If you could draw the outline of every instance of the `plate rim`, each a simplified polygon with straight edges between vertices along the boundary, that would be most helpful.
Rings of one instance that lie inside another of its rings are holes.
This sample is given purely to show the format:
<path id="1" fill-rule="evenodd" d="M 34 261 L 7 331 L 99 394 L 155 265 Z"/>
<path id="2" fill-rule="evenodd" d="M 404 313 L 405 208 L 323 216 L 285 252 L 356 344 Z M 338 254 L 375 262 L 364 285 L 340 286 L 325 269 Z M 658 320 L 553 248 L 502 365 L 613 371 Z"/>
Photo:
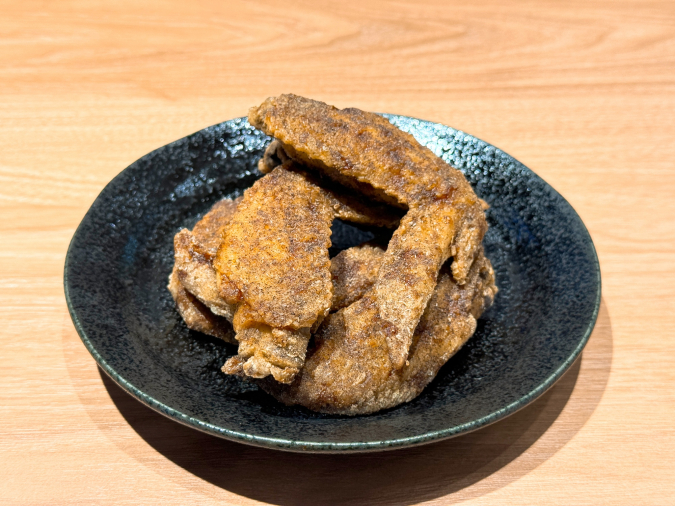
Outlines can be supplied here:
<path id="1" fill-rule="evenodd" d="M 472 135 L 444 124 L 403 115 L 386 113 L 386 117 L 397 117 L 451 129 L 456 133 L 479 141 L 510 157 L 551 189 L 570 208 L 572 218 L 584 233 L 591 252 L 596 274 L 597 293 L 592 312 L 582 338 L 572 352 L 559 367 L 534 389 L 506 406 L 482 417 L 452 427 L 403 438 L 386 439 L 381 441 L 327 442 L 305 441 L 254 435 L 218 426 L 187 415 L 165 404 L 142 391 L 115 371 L 98 352 L 87 336 L 73 306 L 69 285 L 69 268 L 75 241 L 95 204 L 110 185 L 132 165 L 160 150 L 189 138 L 205 130 L 215 128 L 228 122 L 245 119 L 245 117 L 233 118 L 204 128 L 159 147 L 134 161 L 109 181 L 96 197 L 78 225 L 69 243 L 65 259 L 63 283 L 66 302 L 71 319 L 79 336 L 99 367 L 119 386 L 126 392 L 146 406 L 174 421 L 202 432 L 233 441 L 269 449 L 305 453 L 360 453 L 405 448 L 435 442 L 473 432 L 503 419 L 528 406 L 550 389 L 579 358 L 591 335 L 597 321 L 602 299 L 602 286 L 600 264 L 596 249 L 589 231 L 572 205 L 554 188 L 529 168 L 507 153 L 490 143 Z"/>

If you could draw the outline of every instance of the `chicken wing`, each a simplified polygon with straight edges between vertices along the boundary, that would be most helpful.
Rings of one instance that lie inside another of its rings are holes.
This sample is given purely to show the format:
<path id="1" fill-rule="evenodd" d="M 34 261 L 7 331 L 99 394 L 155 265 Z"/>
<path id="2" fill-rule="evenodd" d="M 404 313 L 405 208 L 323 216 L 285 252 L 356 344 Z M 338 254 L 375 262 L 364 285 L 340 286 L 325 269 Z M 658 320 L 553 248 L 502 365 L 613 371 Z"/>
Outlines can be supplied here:
<path id="1" fill-rule="evenodd" d="M 464 284 L 487 227 L 481 203 L 462 174 L 421 145 L 409 134 L 403 132 L 381 116 L 356 109 L 341 110 L 323 103 L 292 95 L 283 95 L 265 101 L 261 106 L 252 108 L 249 113 L 249 122 L 277 140 L 276 153 L 281 149 L 285 155 L 373 198 L 408 209 L 384 256 L 372 296 L 374 310 L 371 324 L 376 325 L 375 316 L 387 329 L 387 345 L 392 362 L 398 370 L 405 365 L 415 329 L 433 291 L 440 267 L 452 255 L 452 273 L 458 285 Z"/>
<path id="2" fill-rule="evenodd" d="M 202 303 L 193 295 L 185 290 L 185 289 L 178 279 L 176 272 L 176 266 L 170 275 L 168 288 L 176 304 L 177 309 L 189 329 L 220 338 L 231 344 L 237 344 L 232 326 L 225 317 L 219 316 L 212 312 L 207 306 Z"/>
<path id="3" fill-rule="evenodd" d="M 235 309 L 232 321 L 239 341 L 238 356 L 230 358 L 222 370 L 230 374 L 241 374 L 256 378 L 272 375 L 278 382 L 289 383 L 302 367 L 311 330 L 328 314 L 332 299 L 332 286 L 328 253 L 332 222 L 336 217 L 369 223 L 396 223 L 399 217 L 392 218 L 338 192 L 320 187 L 294 162 L 289 160 L 260 179 L 246 192 L 234 215 L 223 230 L 222 242 L 214 263 L 220 296 Z"/>
<path id="4" fill-rule="evenodd" d="M 494 282 L 494 274 L 490 263 L 479 250 L 463 285 L 457 284 L 447 266 L 441 270 L 438 283 L 415 331 L 408 362 L 403 368 L 397 369 L 389 357 L 387 339 L 388 323 L 379 317 L 375 298 L 372 291 L 348 307 L 328 316 L 315 336 L 313 346 L 309 351 L 304 368 L 291 385 L 281 385 L 267 381 L 260 382 L 261 387 L 283 403 L 290 405 L 297 404 L 319 412 L 346 415 L 367 414 L 414 399 L 436 375 L 440 368 L 468 339 L 476 330 L 476 319 L 490 306 L 497 291 Z"/>
<path id="5" fill-rule="evenodd" d="M 220 229 L 230 220 L 241 198 L 233 200 L 224 199 L 215 204 L 213 208 L 196 224 L 192 231 L 183 228 L 174 238 L 174 270 L 173 274 L 184 288 L 215 314 L 226 318 L 231 321 L 234 314 L 234 307 L 222 298 L 219 294 L 215 272 L 212 263 L 221 240 L 220 235 Z"/>
<path id="6" fill-rule="evenodd" d="M 235 345 L 234 332 L 230 323 L 233 313 L 232 307 L 223 300 L 218 294 L 215 274 L 211 262 L 220 242 L 220 230 L 228 221 L 234 212 L 240 199 L 223 199 L 215 204 L 211 209 L 194 227 L 192 231 L 183 228 L 174 238 L 175 263 L 169 281 L 168 288 L 175 302 L 178 311 L 190 329 L 221 338 Z M 186 284 L 191 291 L 186 290 Z"/>

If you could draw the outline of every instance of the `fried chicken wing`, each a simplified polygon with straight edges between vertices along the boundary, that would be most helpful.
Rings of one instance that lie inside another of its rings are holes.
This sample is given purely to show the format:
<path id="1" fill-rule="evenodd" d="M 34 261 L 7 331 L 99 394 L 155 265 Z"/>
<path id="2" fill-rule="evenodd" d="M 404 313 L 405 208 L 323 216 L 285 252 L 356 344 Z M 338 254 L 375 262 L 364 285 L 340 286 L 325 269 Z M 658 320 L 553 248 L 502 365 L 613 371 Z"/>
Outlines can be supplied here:
<path id="1" fill-rule="evenodd" d="M 175 273 L 178 280 L 185 289 L 216 314 L 232 320 L 234 313 L 234 306 L 226 301 L 219 293 L 216 274 L 213 267 L 214 257 L 207 247 L 202 245 L 188 229 L 182 229 L 174 238 L 174 251 Z"/>
<path id="2" fill-rule="evenodd" d="M 311 327 L 328 313 L 332 297 L 328 249 L 330 245 L 331 226 L 335 213 L 322 189 L 306 180 L 302 175 L 278 166 L 248 189 L 231 220 L 223 230 L 222 240 L 214 265 L 221 297 L 236 307 L 233 322 L 239 344 L 238 356 L 230 359 L 222 370 L 231 374 L 243 374 L 256 378 L 272 375 L 278 382 L 290 382 L 303 365 Z"/>
<path id="3" fill-rule="evenodd" d="M 221 294 L 229 303 L 238 305 L 234 320 L 235 328 L 243 329 L 256 322 L 279 328 L 298 329 L 311 326 L 317 318 L 329 308 L 332 294 L 329 271 L 330 228 L 334 214 L 321 189 L 309 183 L 300 175 L 280 167 L 257 181 L 246 192 L 234 215 L 223 229 L 222 241 L 214 265 L 219 276 L 218 281 Z"/>
<path id="4" fill-rule="evenodd" d="M 421 145 L 409 134 L 403 132 L 379 115 L 354 109 L 341 110 L 323 103 L 292 95 L 283 95 L 266 101 L 260 106 L 249 111 L 249 122 L 279 142 L 275 150 L 340 182 L 381 201 L 409 209 L 385 254 L 372 297 L 374 308 L 371 319 L 373 327 L 379 321 L 387 327 L 387 343 L 390 357 L 396 368 L 403 368 L 413 339 L 413 333 L 432 294 L 440 266 L 453 255 L 452 274 L 459 285 L 467 281 L 468 272 L 487 228 L 481 203 L 462 174 Z"/>
<path id="5" fill-rule="evenodd" d="M 331 307 L 331 312 L 347 307 L 360 298 L 371 289 L 377 278 L 384 253 L 383 249 L 376 245 L 366 243 L 342 251 L 332 259 L 330 269 L 333 285 L 333 297 Z"/>
<path id="6" fill-rule="evenodd" d="M 259 106 L 250 109 L 248 119 L 250 124 L 276 139 L 275 154 L 280 146 L 286 155 L 307 165 L 316 167 L 349 186 L 356 188 L 361 193 L 372 196 L 394 205 L 408 207 L 423 200 L 443 199 L 451 196 L 459 190 L 471 191 L 463 175 L 449 166 L 428 149 L 421 146 L 411 135 L 400 130 L 380 115 L 351 108 L 341 110 L 321 102 L 288 94 L 269 98 Z"/>
<path id="7" fill-rule="evenodd" d="M 319 412 L 348 415 L 367 414 L 414 399 L 436 375 L 441 366 L 466 342 L 476 329 L 476 320 L 492 302 L 497 290 L 494 284 L 494 274 L 490 263 L 480 249 L 463 285 L 458 285 L 447 267 L 441 270 L 438 283 L 415 331 L 408 362 L 403 368 L 397 369 L 389 357 L 387 339 L 389 323 L 378 316 L 376 301 L 372 291 L 351 305 L 328 316 L 317 333 L 302 371 L 291 385 L 281 385 L 266 381 L 260 383 L 261 387 L 286 405 L 298 404 Z"/>
<path id="8" fill-rule="evenodd" d="M 176 304 L 178 311 L 190 329 L 221 338 L 235 345 L 234 332 L 229 321 L 233 315 L 233 308 L 218 295 L 215 273 L 211 263 L 220 242 L 220 230 L 228 221 L 234 212 L 240 199 L 223 199 L 215 204 L 211 209 L 194 227 L 192 231 L 183 228 L 174 238 L 175 263 L 169 281 L 168 288 Z"/>
<path id="9" fill-rule="evenodd" d="M 399 209 L 367 199 L 352 189 L 340 184 L 293 161 L 286 156 L 276 156 L 268 155 L 270 151 L 277 153 L 284 153 L 278 141 L 274 140 L 268 147 L 263 157 L 259 163 L 259 168 L 264 167 L 261 172 L 268 173 L 275 168 L 281 165 L 286 169 L 298 173 L 313 184 L 321 188 L 334 211 L 337 218 L 347 221 L 360 224 L 380 227 L 395 228 L 399 225 L 403 212 Z"/>
<path id="10" fill-rule="evenodd" d="M 192 231 L 183 228 L 174 238 L 174 270 L 173 275 L 188 292 L 206 306 L 215 314 L 226 318 L 231 321 L 234 314 L 234 307 L 223 299 L 219 294 L 215 272 L 212 263 L 220 243 L 220 229 L 230 220 L 241 198 L 233 200 L 224 199 L 215 204 L 212 208 L 195 226 Z"/>
<path id="11" fill-rule="evenodd" d="M 231 344 L 237 344 L 232 326 L 225 317 L 219 316 L 213 313 L 207 306 L 202 303 L 193 295 L 187 292 L 179 280 L 175 268 L 170 276 L 168 288 L 176 304 L 177 309 L 189 329 L 220 338 Z"/>

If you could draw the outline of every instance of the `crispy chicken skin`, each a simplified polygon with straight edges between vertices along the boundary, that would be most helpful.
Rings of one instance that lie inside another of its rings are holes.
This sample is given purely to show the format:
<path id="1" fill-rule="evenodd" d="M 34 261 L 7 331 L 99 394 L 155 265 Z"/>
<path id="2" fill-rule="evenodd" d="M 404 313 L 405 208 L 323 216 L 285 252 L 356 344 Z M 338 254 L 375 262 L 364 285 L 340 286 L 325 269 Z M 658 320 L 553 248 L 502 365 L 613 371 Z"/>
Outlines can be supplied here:
<path id="1" fill-rule="evenodd" d="M 342 251 L 332 259 L 330 269 L 333 285 L 333 297 L 331 307 L 331 312 L 347 307 L 360 298 L 371 289 L 377 277 L 384 253 L 383 249 L 376 245 L 366 243 Z"/>
<path id="2" fill-rule="evenodd" d="M 174 238 L 174 269 L 173 274 L 184 288 L 215 314 L 226 318 L 231 321 L 234 314 L 234 307 L 223 299 L 219 294 L 215 272 L 212 263 L 220 243 L 220 229 L 230 220 L 241 198 L 233 200 L 224 199 L 215 204 L 212 208 L 195 226 L 192 231 L 183 228 Z"/>
<path id="3" fill-rule="evenodd" d="M 174 267 L 169 279 L 169 289 L 179 312 L 190 329 L 221 338 L 230 343 L 236 344 L 232 327 L 230 323 L 233 315 L 233 308 L 222 299 L 218 293 L 215 273 L 211 264 L 220 242 L 220 230 L 228 221 L 233 214 L 240 199 L 223 199 L 215 204 L 211 209 L 194 227 L 192 231 L 183 228 L 174 238 Z"/>
<path id="4" fill-rule="evenodd" d="M 377 246 L 366 244 L 362 244 L 342 251 L 331 260 L 331 278 L 333 286 L 333 297 L 330 311 L 335 311 L 344 307 L 361 298 L 364 294 L 374 283 L 384 250 Z M 176 265 L 169 278 L 168 288 L 176 304 L 177 310 L 190 329 L 220 338 L 231 344 L 238 344 L 229 318 L 217 315 L 192 294 L 185 289 L 178 279 Z"/>
<path id="5" fill-rule="evenodd" d="M 334 215 L 321 189 L 309 183 L 300 175 L 279 167 L 253 184 L 246 192 L 236 211 L 222 231 L 222 240 L 214 264 L 219 277 L 218 281 L 221 294 L 229 303 L 238 305 L 234 319 L 235 327 L 246 328 L 253 321 L 281 328 L 297 329 L 311 326 L 317 318 L 329 308 L 332 295 L 332 286 L 330 282 L 328 248 L 330 244 L 330 228 Z"/>
<path id="6" fill-rule="evenodd" d="M 463 175 L 417 142 L 411 135 L 401 131 L 381 116 L 356 109 L 340 110 L 324 103 L 292 95 L 284 95 L 265 100 L 261 106 L 252 108 L 249 113 L 249 122 L 278 141 L 274 151 L 285 155 L 373 198 L 408 209 L 385 254 L 371 298 L 373 306 L 371 325 L 386 325 L 386 340 L 391 360 L 397 370 L 404 366 L 413 340 L 413 333 L 432 294 L 440 267 L 452 255 L 452 274 L 459 285 L 467 283 L 469 271 L 487 228 L 482 205 Z"/>
<path id="7" fill-rule="evenodd" d="M 213 313 L 207 306 L 202 303 L 193 295 L 186 291 L 176 275 L 176 267 L 170 275 L 168 288 L 176 304 L 177 309 L 189 329 L 220 338 L 231 344 L 236 344 L 235 336 L 232 326 L 225 317 L 219 316 Z"/>
<path id="8" fill-rule="evenodd" d="M 188 278 L 193 289 L 202 295 L 209 294 L 207 298 L 218 298 L 215 271 L 205 258 L 209 254 L 215 254 L 220 241 L 220 229 L 228 222 L 240 200 L 225 199 L 218 202 L 195 226 L 192 231 L 183 230 L 177 234 L 179 247 L 175 248 L 179 257 L 186 257 L 181 261 L 177 261 L 169 278 L 168 288 L 176 304 L 177 310 L 190 329 L 220 338 L 231 344 L 238 344 L 231 324 L 233 310 L 221 317 L 215 313 L 185 288 L 179 279 L 179 266 L 186 272 L 192 273 Z M 374 283 L 384 250 L 377 246 L 364 244 L 340 252 L 331 262 L 330 270 L 334 293 L 330 310 L 334 311 L 350 304 L 362 296 Z M 181 246 L 186 239 L 187 247 Z M 218 304 L 225 303 L 219 299 Z M 201 277 L 194 275 L 200 273 Z"/>
<path id="9" fill-rule="evenodd" d="M 213 312 L 232 321 L 235 307 L 228 303 L 220 294 L 218 290 L 217 279 L 213 266 L 214 255 L 195 238 L 194 234 L 186 229 L 182 229 L 174 238 L 174 257 L 175 275 L 183 287 Z"/>
<path id="10" fill-rule="evenodd" d="M 479 250 L 464 284 L 458 286 L 447 267 L 441 270 L 438 283 L 415 331 L 408 362 L 403 368 L 398 369 L 390 360 L 387 341 L 388 323 L 377 316 L 377 308 L 372 291 L 351 305 L 328 316 L 316 334 L 303 369 L 290 386 L 267 381 L 260 382 L 261 387 L 287 405 L 299 404 L 317 412 L 346 415 L 368 414 L 409 401 L 416 397 L 436 375 L 442 365 L 461 348 L 476 329 L 476 319 L 490 306 L 497 291 L 494 282 L 494 274 L 490 263 Z"/>
<path id="11" fill-rule="evenodd" d="M 272 375 L 277 381 L 289 383 L 302 367 L 312 325 L 328 313 L 332 297 L 332 288 L 328 250 L 334 212 L 320 188 L 310 183 L 301 174 L 278 167 L 254 183 L 246 192 L 236 211 L 222 232 L 222 241 L 214 263 L 220 295 L 230 304 L 236 307 L 233 322 L 239 344 L 238 356 L 228 360 L 223 370 L 232 374 L 243 374 L 256 378 Z"/>

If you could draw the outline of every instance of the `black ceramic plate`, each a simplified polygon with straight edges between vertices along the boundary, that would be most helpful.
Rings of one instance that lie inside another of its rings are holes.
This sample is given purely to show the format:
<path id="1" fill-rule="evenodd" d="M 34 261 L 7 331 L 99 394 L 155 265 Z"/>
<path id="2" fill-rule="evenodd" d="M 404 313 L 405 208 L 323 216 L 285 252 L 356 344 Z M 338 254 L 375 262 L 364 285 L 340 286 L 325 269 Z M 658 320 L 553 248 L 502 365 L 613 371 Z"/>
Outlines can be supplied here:
<path id="1" fill-rule="evenodd" d="M 484 244 L 495 269 L 499 292 L 492 308 L 481 318 L 475 336 L 443 367 L 435 380 L 414 401 L 373 415 L 350 417 L 320 415 L 301 408 L 284 406 L 243 380 L 220 373 L 220 367 L 236 349 L 216 339 L 188 330 L 177 313 L 166 286 L 173 262 L 172 237 L 181 227 L 190 227 L 220 198 L 238 196 L 260 176 L 255 167 L 269 139 L 249 126 L 245 119 L 235 119 L 208 128 L 163 147 L 136 161 L 106 186 L 87 213 L 72 239 L 65 264 L 65 291 L 70 313 L 82 340 L 102 369 L 119 385 L 143 403 L 177 421 L 216 436 L 270 448 L 317 452 L 348 452 L 379 450 L 419 444 L 463 434 L 504 418 L 539 397 L 572 365 L 587 341 L 596 319 L 600 300 L 600 271 L 592 240 L 576 212 L 554 189 L 516 160 L 487 143 L 445 126 L 400 116 L 387 115 L 390 121 L 411 134 L 448 162 L 463 171 L 479 195 L 492 206 L 487 212 L 490 228 Z M 333 253 L 372 237 L 370 233 L 339 222 L 333 228 Z"/>

